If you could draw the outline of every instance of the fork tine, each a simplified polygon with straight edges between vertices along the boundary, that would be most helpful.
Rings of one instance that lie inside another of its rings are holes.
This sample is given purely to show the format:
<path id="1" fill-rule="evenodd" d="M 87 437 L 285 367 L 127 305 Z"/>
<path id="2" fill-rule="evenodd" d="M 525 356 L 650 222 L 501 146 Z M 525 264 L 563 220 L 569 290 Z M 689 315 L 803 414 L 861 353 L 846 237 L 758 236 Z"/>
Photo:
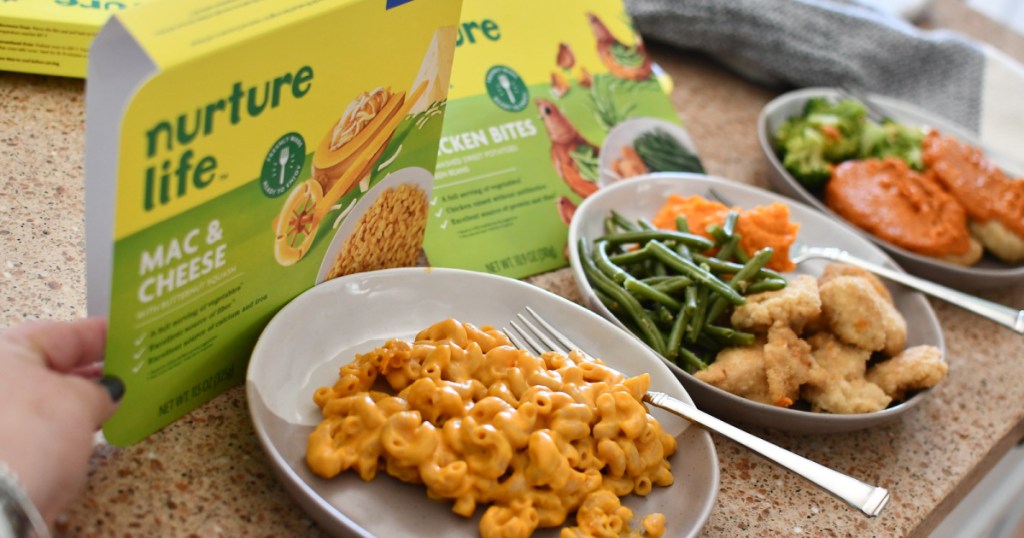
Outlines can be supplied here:
<path id="1" fill-rule="evenodd" d="M 518 348 L 534 353 L 536 353 L 536 350 L 526 338 L 522 330 L 514 321 L 510 321 L 510 327 L 504 327 L 503 330 L 513 344 Z"/>
<path id="2" fill-rule="evenodd" d="M 724 196 L 717 191 L 713 187 L 709 187 L 707 191 L 711 198 L 727 206 L 732 207 L 734 204 Z"/>
<path id="3" fill-rule="evenodd" d="M 551 346 L 551 350 L 560 351 L 566 353 L 574 349 L 581 351 L 578 346 L 571 341 L 562 333 L 545 320 L 534 310 L 527 305 L 526 309 L 536 322 L 543 327 L 546 333 L 537 329 L 521 314 L 517 316 L 531 327 L 538 336 L 547 344 Z"/>

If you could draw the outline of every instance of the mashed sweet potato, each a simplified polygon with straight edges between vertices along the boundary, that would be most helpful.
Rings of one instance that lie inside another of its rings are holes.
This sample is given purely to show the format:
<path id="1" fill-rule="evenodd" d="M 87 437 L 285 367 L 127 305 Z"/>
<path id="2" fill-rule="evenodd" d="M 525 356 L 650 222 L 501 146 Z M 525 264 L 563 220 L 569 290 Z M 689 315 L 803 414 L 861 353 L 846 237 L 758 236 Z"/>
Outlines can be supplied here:
<path id="1" fill-rule="evenodd" d="M 749 256 L 766 247 L 773 248 L 774 254 L 766 266 L 771 269 L 784 272 L 793 271 L 796 267 L 789 257 L 789 249 L 795 241 L 800 226 L 789 219 L 789 208 L 785 204 L 777 202 L 766 206 L 760 206 L 747 210 L 736 208 L 739 213 L 739 218 L 736 225 L 736 231 L 740 236 L 739 246 Z M 715 201 L 708 200 L 698 195 L 684 196 L 672 194 L 658 211 L 652 221 L 656 227 L 675 230 L 677 216 L 685 216 L 692 233 L 710 238 L 707 228 L 715 224 L 722 225 L 730 210 L 727 206 Z"/>

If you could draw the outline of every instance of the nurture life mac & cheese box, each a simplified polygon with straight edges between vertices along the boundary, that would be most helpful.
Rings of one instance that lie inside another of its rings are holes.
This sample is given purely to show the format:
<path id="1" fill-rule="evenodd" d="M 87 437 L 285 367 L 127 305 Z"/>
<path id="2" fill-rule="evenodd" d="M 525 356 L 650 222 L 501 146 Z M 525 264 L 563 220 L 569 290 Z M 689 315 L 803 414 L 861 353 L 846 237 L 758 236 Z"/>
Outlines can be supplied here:
<path id="1" fill-rule="evenodd" d="M 250 351 L 266 322 L 290 299 L 320 282 L 355 272 L 419 264 L 462 0 L 176 0 L 154 2 L 116 14 L 97 36 L 90 51 L 86 109 L 86 218 L 88 306 L 90 314 L 110 316 L 105 374 L 121 377 L 128 389 L 117 413 L 103 428 L 109 442 L 120 445 L 136 442 L 243 379 Z"/>

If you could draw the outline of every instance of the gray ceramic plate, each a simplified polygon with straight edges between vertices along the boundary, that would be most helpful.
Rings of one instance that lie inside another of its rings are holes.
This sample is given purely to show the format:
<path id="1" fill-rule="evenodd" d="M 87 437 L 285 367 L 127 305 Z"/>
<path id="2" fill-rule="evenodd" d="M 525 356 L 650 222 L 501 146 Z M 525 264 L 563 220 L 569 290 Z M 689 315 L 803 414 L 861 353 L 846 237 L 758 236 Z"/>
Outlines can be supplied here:
<path id="1" fill-rule="evenodd" d="M 900 269 L 883 251 L 846 226 L 807 206 L 765 190 L 723 179 L 703 175 L 666 173 L 645 176 L 623 181 L 601 190 L 589 197 L 579 206 L 570 224 L 569 237 L 571 265 L 578 289 L 590 308 L 626 329 L 597 298 L 583 273 L 575 246 L 580 239 L 589 242 L 604 234 L 603 221 L 612 209 L 630 219 L 652 218 L 670 194 L 707 196 L 711 187 L 735 205 L 746 208 L 778 202 L 786 203 L 790 209 L 790 218 L 800 225 L 799 240 L 807 245 L 841 247 L 856 256 L 875 263 Z M 759 426 L 806 433 L 829 433 L 862 429 L 895 419 L 920 403 L 931 391 L 921 391 L 906 401 L 878 412 L 854 415 L 838 415 L 783 408 L 754 402 L 734 395 L 697 379 L 665 359 L 669 367 L 681 380 L 700 408 L 726 420 Z M 908 327 L 908 345 L 929 344 L 945 351 L 941 329 L 933 310 L 923 295 L 899 286 L 890 286 L 896 306 L 906 319 Z M 800 265 L 796 272 L 818 276 L 826 262 L 811 260 Z"/>
<path id="2" fill-rule="evenodd" d="M 855 228 L 858 232 L 889 252 L 905 270 L 918 276 L 955 288 L 967 290 L 978 290 L 1000 287 L 1024 281 L 1024 264 L 1009 265 L 987 255 L 978 263 L 970 267 L 959 266 L 914 253 Z M 772 146 L 773 133 L 787 118 L 801 114 L 806 101 L 813 97 L 838 98 L 838 90 L 827 88 L 808 88 L 787 93 L 768 103 L 761 112 L 758 123 L 758 135 L 761 146 L 775 173 L 769 178 L 774 189 L 810 205 L 837 220 L 846 221 L 829 209 L 822 200 L 799 184 L 782 165 Z M 976 137 L 939 117 L 903 102 L 878 96 L 871 97 L 891 112 L 898 121 L 913 125 L 930 126 L 972 144 L 976 144 Z M 997 164 L 1012 172 L 1011 167 L 996 160 Z"/>
<path id="3" fill-rule="evenodd" d="M 653 352 L 596 314 L 545 290 L 517 280 L 480 273 L 449 269 L 402 268 L 350 275 L 320 284 L 290 302 L 270 321 L 255 346 L 248 369 L 246 389 L 251 417 L 261 445 L 286 489 L 323 529 L 337 536 L 418 536 L 427 532 L 435 536 L 478 536 L 479 514 L 472 521 L 451 513 L 449 504 L 429 500 L 422 487 L 403 483 L 382 473 L 368 483 L 349 471 L 329 480 L 312 475 L 304 460 L 307 436 L 320 421 L 319 409 L 311 402 L 314 389 L 335 383 L 339 366 L 395 337 L 412 338 L 419 330 L 449 317 L 480 325 L 502 326 L 529 305 L 589 351 L 627 374 L 651 373 L 653 390 L 664 391 L 684 401 L 693 402 L 668 368 Z M 647 498 L 627 497 L 624 502 L 639 515 L 661 511 L 667 518 L 667 536 L 698 536 L 716 500 L 719 484 L 718 460 L 709 434 L 679 418 L 656 409 L 653 413 L 669 433 L 677 436 L 680 450 L 670 459 L 676 482 L 670 488 L 656 488 Z M 535 533 L 540 537 L 557 537 L 557 528 Z"/>

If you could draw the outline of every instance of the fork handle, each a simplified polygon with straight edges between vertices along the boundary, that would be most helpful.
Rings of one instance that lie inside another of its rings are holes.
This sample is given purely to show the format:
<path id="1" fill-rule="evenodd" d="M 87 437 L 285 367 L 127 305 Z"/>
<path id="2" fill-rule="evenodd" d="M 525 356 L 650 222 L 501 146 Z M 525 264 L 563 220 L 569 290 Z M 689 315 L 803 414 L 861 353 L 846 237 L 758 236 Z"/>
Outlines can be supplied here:
<path id="1" fill-rule="evenodd" d="M 707 429 L 718 433 L 746 447 L 768 459 L 796 473 L 871 517 L 877 516 L 889 501 L 889 493 L 886 489 L 868 484 L 819 464 L 755 436 L 731 425 L 684 402 L 659 392 L 648 391 L 644 397 L 644 401 L 684 418 Z"/>
<path id="2" fill-rule="evenodd" d="M 814 249 L 820 251 L 822 257 L 856 266 L 948 302 L 1005 326 L 1019 333 L 1024 334 L 1024 310 L 1017 310 L 937 284 L 933 282 L 913 276 L 907 273 L 900 272 L 859 259 L 851 255 L 845 250 L 830 247 L 826 248 Z"/>

